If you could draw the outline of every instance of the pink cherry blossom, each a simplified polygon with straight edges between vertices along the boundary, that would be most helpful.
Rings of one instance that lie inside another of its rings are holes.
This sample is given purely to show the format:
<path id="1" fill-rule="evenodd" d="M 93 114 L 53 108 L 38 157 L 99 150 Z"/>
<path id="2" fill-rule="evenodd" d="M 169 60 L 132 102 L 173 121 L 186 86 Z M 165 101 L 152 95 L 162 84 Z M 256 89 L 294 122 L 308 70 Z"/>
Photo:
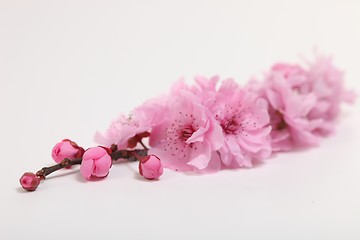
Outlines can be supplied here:
<path id="1" fill-rule="evenodd" d="M 142 138 L 149 136 L 150 152 L 160 157 L 165 167 L 180 171 L 213 172 L 225 168 L 251 167 L 254 162 L 269 157 L 272 151 L 283 151 L 295 148 L 313 146 L 319 143 L 321 137 L 333 131 L 335 118 L 339 115 L 341 102 L 352 102 L 355 96 L 352 92 L 344 90 L 342 72 L 335 68 L 329 58 L 318 58 L 315 62 L 306 67 L 290 64 L 277 64 L 266 74 L 264 83 L 253 80 L 246 87 L 242 88 L 231 79 L 225 80 L 218 89 L 219 76 L 208 78 L 201 76 L 195 77 L 195 84 L 189 85 L 182 78 L 174 84 L 169 94 L 148 101 L 138 107 L 128 116 L 122 115 L 112 123 L 107 131 L 103 134 L 97 133 L 96 141 L 109 147 L 113 144 L 117 145 L 119 149 L 134 149 Z"/>
<path id="2" fill-rule="evenodd" d="M 35 174 L 30 172 L 25 172 L 20 179 L 20 183 L 23 188 L 28 191 L 33 191 L 37 188 L 40 183 L 40 181 L 39 177 Z"/>
<path id="3" fill-rule="evenodd" d="M 319 134 L 326 135 L 334 131 L 334 121 L 338 116 L 340 112 L 340 107 L 342 102 L 352 103 L 355 99 L 355 93 L 351 91 L 346 90 L 344 86 L 343 76 L 343 72 L 336 68 L 332 63 L 332 59 L 328 57 L 318 56 L 315 62 L 309 65 L 308 76 L 308 83 L 306 91 L 314 93 L 317 98 L 317 102 L 316 104 L 309 114 L 309 118 L 320 118 L 324 119 L 324 123 L 320 128 L 318 132 Z"/>
<path id="4" fill-rule="evenodd" d="M 88 179 L 88 180 L 92 177 L 105 177 L 107 176 L 112 165 L 112 160 L 110 156 L 111 150 L 104 147 L 93 147 L 86 150 L 83 156 L 82 162 L 80 168 L 80 172 L 84 178 Z"/>
<path id="5" fill-rule="evenodd" d="M 236 168 L 245 166 L 248 167 L 252 166 L 253 161 L 265 159 L 270 156 L 271 152 L 270 138 L 269 115 L 267 109 L 267 103 L 264 99 L 260 99 L 254 91 L 251 93 L 245 89 L 241 89 L 237 83 L 232 79 L 225 79 L 218 90 L 217 85 L 219 77 L 215 76 L 209 79 L 199 76 L 195 78 L 196 84 L 188 88 L 200 99 L 200 101 L 209 110 L 223 130 L 224 144 L 217 152 L 213 152 L 212 159 L 220 159 L 222 163 L 225 167 Z M 216 164 L 216 161 L 211 162 Z"/>
<path id="6" fill-rule="evenodd" d="M 271 123 L 272 129 L 271 133 L 272 141 L 272 146 L 274 151 L 290 150 L 295 147 L 306 147 L 318 144 L 320 139 L 315 130 L 319 129 L 324 122 L 322 118 L 310 118 L 309 114 L 318 101 L 314 93 L 301 93 L 298 87 L 294 87 L 291 81 L 287 81 L 284 74 L 274 71 L 268 74 L 265 84 L 265 94 L 270 106 L 269 111 L 271 119 Z"/>
<path id="7" fill-rule="evenodd" d="M 161 161 L 157 156 L 153 155 L 148 155 L 139 161 L 139 173 L 145 178 L 150 180 L 154 179 L 158 179 L 163 173 L 163 166 Z"/>
<path id="8" fill-rule="evenodd" d="M 262 160 L 269 157 L 271 153 L 270 134 L 271 128 L 269 125 L 269 116 L 267 106 L 267 102 L 263 99 L 259 98 L 256 94 L 245 90 L 239 87 L 233 80 L 230 79 L 223 82 L 217 94 L 215 107 L 212 107 L 212 112 L 222 128 L 225 140 L 224 145 L 219 151 L 221 159 L 225 166 L 230 168 L 247 167 L 252 167 L 253 161 Z"/>
<path id="9" fill-rule="evenodd" d="M 275 128 L 272 134 L 274 146 L 278 145 L 279 149 L 288 150 L 296 145 L 305 146 L 309 146 L 316 145 L 319 141 L 319 137 L 327 135 L 334 131 L 334 120 L 339 116 L 341 103 L 346 102 L 351 103 L 355 98 L 355 94 L 351 91 L 345 90 L 343 80 L 343 73 L 333 66 L 331 58 L 328 57 L 318 56 L 315 62 L 308 64 L 308 68 L 304 69 L 298 65 L 280 64 L 276 64 L 269 75 L 275 78 L 274 75 L 281 75 L 285 80 L 284 84 L 279 80 L 271 80 L 267 82 L 273 82 L 272 87 L 269 84 L 265 85 L 267 96 L 271 102 L 272 108 L 269 110 L 272 117 L 272 126 Z M 296 117 L 284 115 L 275 107 L 277 99 L 273 93 L 274 87 L 276 92 L 282 96 L 280 100 L 291 104 L 286 107 L 289 108 L 306 110 Z M 292 125 L 291 131 L 287 131 L 285 127 Z M 278 131 L 279 126 L 282 131 Z M 295 122 L 292 121 L 297 118 Z"/>
<path id="10" fill-rule="evenodd" d="M 81 157 L 84 152 L 84 149 L 80 147 L 74 142 L 68 139 L 64 139 L 63 141 L 58 143 L 53 147 L 52 152 L 52 158 L 53 158 L 55 162 L 59 163 L 64 159 L 66 158 L 73 159 Z"/>
<path id="11" fill-rule="evenodd" d="M 199 98 L 188 90 L 180 89 L 177 95 L 172 96 L 167 103 L 169 106 L 164 114 L 164 121 L 159 125 L 154 127 L 150 136 L 150 143 L 151 147 L 150 152 L 160 157 L 165 167 L 179 171 L 215 171 L 220 169 L 221 164 L 218 155 L 212 153 L 221 147 L 223 143 L 223 136 L 221 128 L 209 111 L 200 103 Z"/>

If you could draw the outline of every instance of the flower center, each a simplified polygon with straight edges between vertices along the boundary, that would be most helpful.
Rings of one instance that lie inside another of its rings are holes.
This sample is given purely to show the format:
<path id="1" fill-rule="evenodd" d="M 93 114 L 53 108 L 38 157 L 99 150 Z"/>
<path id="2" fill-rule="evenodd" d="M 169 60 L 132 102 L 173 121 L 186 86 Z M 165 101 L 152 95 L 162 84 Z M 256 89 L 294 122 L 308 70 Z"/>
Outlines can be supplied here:
<path id="1" fill-rule="evenodd" d="M 184 129 L 183 127 L 180 133 L 180 139 L 183 141 L 187 141 L 192 135 L 195 131 L 195 129 L 191 126 L 184 126 Z"/>
<path id="2" fill-rule="evenodd" d="M 287 124 L 283 118 L 282 118 L 280 122 L 277 124 L 276 129 L 278 130 L 282 130 L 286 128 L 287 126 Z"/>
<path id="3" fill-rule="evenodd" d="M 238 131 L 239 127 L 239 125 L 237 121 L 233 118 L 231 119 L 222 121 L 222 123 L 220 124 L 223 130 L 226 134 L 234 134 Z"/>
<path id="4" fill-rule="evenodd" d="M 287 123 L 285 121 L 283 114 L 278 111 L 276 111 L 276 115 L 278 119 L 277 120 L 275 123 L 275 129 L 278 130 L 282 130 L 286 128 L 287 128 Z"/>

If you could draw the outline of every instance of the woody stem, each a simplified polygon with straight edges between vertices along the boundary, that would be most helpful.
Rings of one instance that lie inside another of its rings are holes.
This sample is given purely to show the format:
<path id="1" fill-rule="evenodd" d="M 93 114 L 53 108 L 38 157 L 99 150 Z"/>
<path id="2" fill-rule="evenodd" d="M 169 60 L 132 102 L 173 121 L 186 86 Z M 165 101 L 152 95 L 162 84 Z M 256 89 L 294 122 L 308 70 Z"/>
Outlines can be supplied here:
<path id="1" fill-rule="evenodd" d="M 140 161 L 143 159 L 143 156 L 140 156 L 137 152 L 133 151 L 130 153 L 134 158 L 135 158 Z"/>
<path id="2" fill-rule="evenodd" d="M 148 150 L 148 149 L 141 140 L 139 142 L 142 146 L 144 149 L 144 150 Z"/>

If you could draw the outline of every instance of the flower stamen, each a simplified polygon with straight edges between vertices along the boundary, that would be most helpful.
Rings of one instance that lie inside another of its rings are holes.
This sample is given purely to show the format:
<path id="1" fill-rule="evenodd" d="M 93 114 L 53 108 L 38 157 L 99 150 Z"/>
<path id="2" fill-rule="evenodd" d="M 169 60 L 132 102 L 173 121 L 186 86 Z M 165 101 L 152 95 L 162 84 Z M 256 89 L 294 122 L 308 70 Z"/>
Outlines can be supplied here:
<path id="1" fill-rule="evenodd" d="M 182 128 L 180 134 L 180 139 L 185 142 L 186 141 L 190 138 L 195 131 L 195 129 L 191 126 L 184 126 L 183 130 Z"/>
<path id="2" fill-rule="evenodd" d="M 222 121 L 220 125 L 221 125 L 222 128 L 226 135 L 227 134 L 233 134 L 237 133 L 237 132 L 239 128 L 239 124 L 234 118 L 230 118 L 232 119 Z"/>

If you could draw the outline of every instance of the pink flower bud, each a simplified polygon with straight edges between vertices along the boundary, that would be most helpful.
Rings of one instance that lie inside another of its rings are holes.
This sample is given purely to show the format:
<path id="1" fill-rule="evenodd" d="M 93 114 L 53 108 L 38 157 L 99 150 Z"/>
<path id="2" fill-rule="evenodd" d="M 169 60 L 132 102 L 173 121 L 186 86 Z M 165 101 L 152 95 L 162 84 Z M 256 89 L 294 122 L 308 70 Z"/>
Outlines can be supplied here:
<path id="1" fill-rule="evenodd" d="M 54 162 L 60 163 L 63 159 L 67 158 L 72 159 L 79 158 L 83 155 L 84 151 L 84 149 L 80 147 L 74 142 L 68 139 L 64 139 L 63 141 L 58 143 L 53 147 L 52 152 L 52 158 L 56 161 Z"/>
<path id="2" fill-rule="evenodd" d="M 139 165 L 139 173 L 145 178 L 150 180 L 154 179 L 158 179 L 163 173 L 163 166 L 161 161 L 157 156 L 153 155 L 149 155 L 144 158 L 140 160 Z"/>
<path id="3" fill-rule="evenodd" d="M 99 146 L 101 147 L 96 147 L 90 148 L 86 150 L 83 156 L 82 162 L 80 167 L 80 171 L 83 177 L 89 180 L 92 177 L 105 177 L 107 176 L 112 165 L 112 160 L 110 155 L 111 151 L 110 149 L 103 147 Z"/>
<path id="4" fill-rule="evenodd" d="M 25 172 L 20 179 L 20 183 L 23 188 L 28 191 L 33 191 L 37 188 L 40 183 L 40 180 L 36 174 L 29 172 Z"/>

